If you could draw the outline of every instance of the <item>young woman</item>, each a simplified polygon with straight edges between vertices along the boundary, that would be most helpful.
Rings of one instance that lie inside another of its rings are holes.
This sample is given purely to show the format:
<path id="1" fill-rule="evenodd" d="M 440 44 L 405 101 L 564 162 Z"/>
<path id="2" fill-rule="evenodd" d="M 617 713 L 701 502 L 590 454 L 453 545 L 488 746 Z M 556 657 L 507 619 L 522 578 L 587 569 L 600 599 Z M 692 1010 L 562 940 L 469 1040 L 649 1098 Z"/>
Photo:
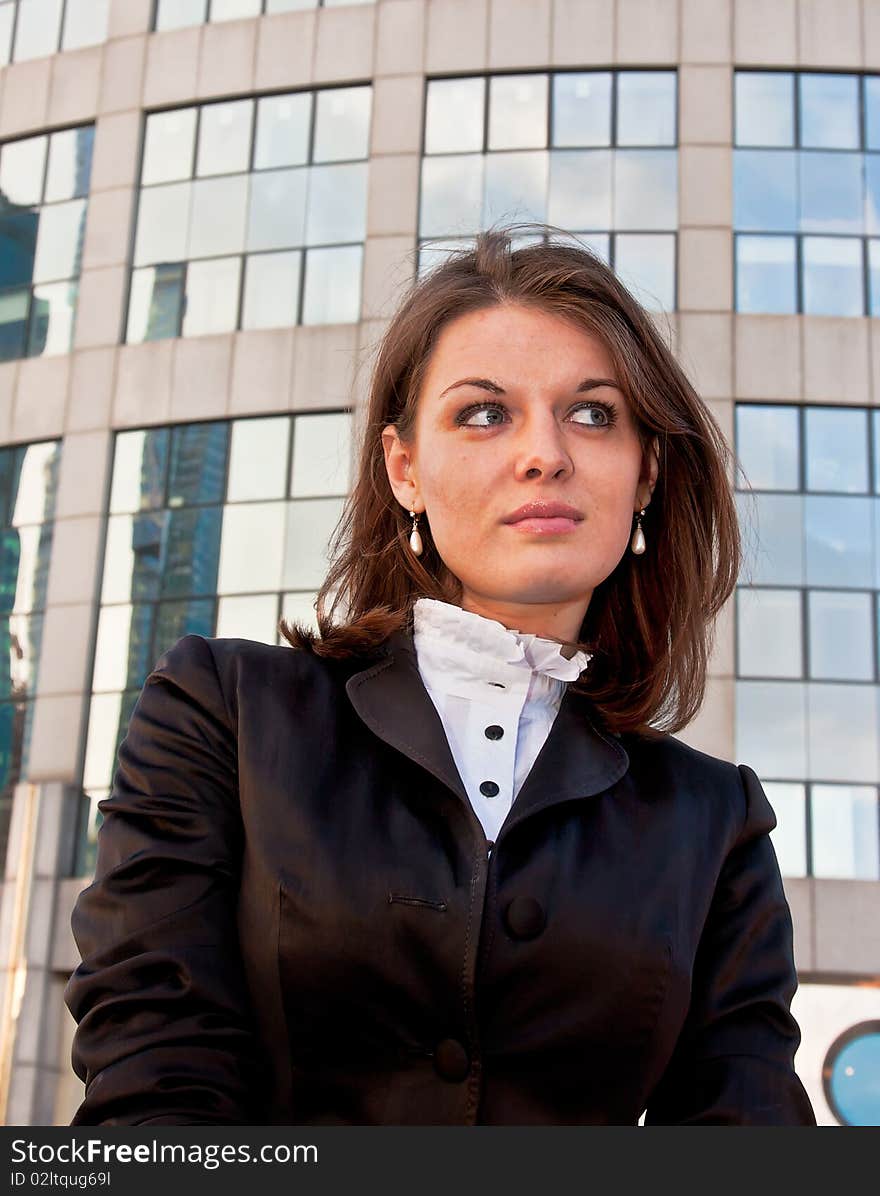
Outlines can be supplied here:
<path id="1" fill-rule="evenodd" d="M 542 227 L 543 240 L 517 249 L 510 230 L 490 230 L 412 287 L 388 327 L 375 360 L 358 475 L 333 546 L 335 557 L 318 600 L 319 635 L 281 623 L 290 647 L 187 634 L 164 653 L 147 679 L 129 723 L 99 836 L 96 881 L 79 896 L 71 922 L 82 959 L 65 992 L 77 1028 L 72 1063 L 87 1090 L 73 1124 L 636 1124 L 815 1125 L 812 1107 L 792 1064 L 801 1035 L 789 1009 L 796 985 L 791 918 L 769 832 L 777 822 L 754 770 L 696 751 L 675 738 L 702 704 L 714 619 L 735 587 L 741 553 L 724 437 L 641 307 L 597 256 Z"/>

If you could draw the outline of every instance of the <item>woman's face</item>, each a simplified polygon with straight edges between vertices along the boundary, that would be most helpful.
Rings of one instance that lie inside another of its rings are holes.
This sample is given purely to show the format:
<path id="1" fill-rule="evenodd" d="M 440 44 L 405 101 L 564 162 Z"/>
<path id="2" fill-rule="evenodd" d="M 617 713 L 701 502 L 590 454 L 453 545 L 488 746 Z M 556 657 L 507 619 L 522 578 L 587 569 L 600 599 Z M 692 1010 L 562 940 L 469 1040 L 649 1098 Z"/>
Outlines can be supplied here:
<path id="1" fill-rule="evenodd" d="M 634 422 L 623 392 L 617 387 L 610 356 L 598 339 L 564 318 L 536 309 L 506 303 L 460 316 L 441 329 L 418 398 L 414 443 L 405 447 L 390 424 L 382 431 L 386 466 L 394 494 L 407 510 L 414 505 L 423 537 L 431 536 L 442 559 L 463 585 L 462 606 L 519 630 L 575 640 L 594 590 L 613 571 L 630 545 L 634 513 L 648 504 L 657 477 L 657 458 L 653 450 L 645 462 Z M 508 520 L 524 503 L 565 503 L 580 514 L 576 520 L 512 523 Z"/>

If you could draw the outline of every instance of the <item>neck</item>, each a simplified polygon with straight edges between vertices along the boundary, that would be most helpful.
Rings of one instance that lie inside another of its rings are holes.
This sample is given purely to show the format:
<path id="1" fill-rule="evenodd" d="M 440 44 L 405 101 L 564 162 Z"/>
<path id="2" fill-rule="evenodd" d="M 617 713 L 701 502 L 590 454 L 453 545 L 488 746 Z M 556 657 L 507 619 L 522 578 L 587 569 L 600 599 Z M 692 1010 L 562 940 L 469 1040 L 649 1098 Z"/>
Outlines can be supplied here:
<path id="1" fill-rule="evenodd" d="M 547 638 L 575 643 L 578 639 L 588 604 L 582 598 L 566 603 L 523 603 L 499 601 L 464 589 L 460 603 L 463 609 L 497 621 L 507 628 Z M 562 654 L 569 659 L 574 655 L 576 649 L 572 647 L 562 647 Z"/>

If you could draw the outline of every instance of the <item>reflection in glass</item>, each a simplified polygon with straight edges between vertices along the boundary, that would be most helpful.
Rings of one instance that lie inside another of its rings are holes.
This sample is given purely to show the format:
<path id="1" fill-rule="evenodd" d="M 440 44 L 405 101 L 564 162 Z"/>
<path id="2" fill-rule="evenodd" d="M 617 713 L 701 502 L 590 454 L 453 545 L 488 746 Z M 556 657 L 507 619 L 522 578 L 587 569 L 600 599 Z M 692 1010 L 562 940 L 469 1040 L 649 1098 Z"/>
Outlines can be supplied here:
<path id="1" fill-rule="evenodd" d="M 230 331 L 236 327 L 237 321 L 241 259 L 236 257 L 192 262 L 187 267 L 186 302 L 182 330 L 183 336 L 193 336 Z"/>
<path id="2" fill-rule="evenodd" d="M 152 604 L 136 605 L 111 605 L 101 607 L 96 638 L 95 657 L 92 685 L 93 692 L 110 692 L 141 685 L 153 665 L 153 625 L 155 608 Z"/>
<path id="3" fill-rule="evenodd" d="M 40 203 L 43 191 L 43 178 L 45 167 L 48 138 L 44 135 L 8 142 L 0 146 L 0 190 L 11 205 L 34 206 Z"/>
<path id="4" fill-rule="evenodd" d="M 550 170 L 548 216 L 549 223 L 562 228 L 575 229 L 604 229 L 611 227 L 611 172 L 612 150 L 561 151 L 553 150 L 550 155 Z"/>
<path id="5" fill-rule="evenodd" d="M 254 102 L 250 99 L 207 104 L 201 108 L 196 174 L 200 176 L 214 175 L 247 171 L 249 163 L 252 118 Z"/>
<path id="6" fill-rule="evenodd" d="M 806 808 L 804 786 L 800 784 L 780 782 L 764 782 L 763 786 L 777 819 L 777 824 L 770 834 L 782 876 L 807 876 Z"/>
<path id="7" fill-rule="evenodd" d="M 737 672 L 740 676 L 801 678 L 803 673 L 801 608 L 801 592 L 797 590 L 739 587 L 737 591 L 737 635 L 738 657 Z"/>
<path id="8" fill-rule="evenodd" d="M 812 590 L 808 592 L 809 611 L 810 657 L 810 676 L 817 679 L 844 680 L 874 680 L 872 618 L 872 597 L 869 593 L 838 591 Z"/>
<path id="9" fill-rule="evenodd" d="M 216 22 L 238 19 L 258 15 L 261 9 L 261 0 L 211 0 L 211 21 Z"/>
<path id="10" fill-rule="evenodd" d="M 875 234 L 880 232 L 880 154 L 861 155 L 864 163 L 865 179 L 864 230 L 869 234 Z"/>
<path id="11" fill-rule="evenodd" d="M 220 537 L 223 507 L 219 506 L 206 507 L 187 507 L 170 511 L 167 526 L 167 542 L 161 589 L 162 598 L 178 598 L 213 595 L 216 591 Z"/>
<path id="12" fill-rule="evenodd" d="M 195 633 L 204 636 L 213 635 L 215 598 L 194 598 L 187 601 L 163 602 L 157 608 L 154 648 L 157 657 L 175 644 L 182 636 Z"/>
<path id="13" fill-rule="evenodd" d="M 10 3 L 0 6 L 0 66 L 6 65 L 11 59 L 13 21 L 15 13 L 14 5 Z M 2 775 L 0 775 L 0 782 L 2 782 Z"/>
<path id="14" fill-rule="evenodd" d="M 627 71 L 617 73 L 617 124 L 615 144 L 620 145 L 674 145 L 676 141 L 676 76 L 674 71 Z"/>
<path id="15" fill-rule="evenodd" d="M 323 582 L 329 566 L 328 550 L 330 539 L 339 521 L 344 503 L 344 498 L 297 499 L 287 503 L 287 521 L 282 584 L 285 589 L 318 589 Z"/>
<path id="16" fill-rule="evenodd" d="M 856 75 L 800 73 L 798 77 L 800 100 L 800 127 L 801 145 L 805 147 L 825 147 L 841 149 L 856 149 L 860 146 L 858 79 Z"/>
<path id="17" fill-rule="evenodd" d="M 131 513 L 162 506 L 164 502 L 170 436 L 168 428 L 158 428 L 120 432 L 116 434 L 109 511 L 114 514 Z"/>
<path id="18" fill-rule="evenodd" d="M 261 595 L 229 596 L 219 599 L 216 637 L 244 638 L 272 645 L 277 643 L 278 599 L 275 594 Z"/>
<path id="19" fill-rule="evenodd" d="M 141 180 L 142 185 L 155 184 L 189 178 L 192 173 L 197 112 L 195 106 L 147 115 L 146 119 L 143 161 Z"/>
<path id="20" fill-rule="evenodd" d="M 802 243 L 804 281 L 803 286 L 804 300 L 803 309 L 806 314 L 829 315 L 862 315 L 864 311 L 864 275 L 862 261 L 862 244 L 859 239 L 840 237 L 805 237 Z"/>
<path id="21" fill-rule="evenodd" d="M 165 30 L 203 23 L 206 19 L 207 5 L 207 0 L 158 0 L 155 26 L 155 30 Z"/>
<path id="22" fill-rule="evenodd" d="M 82 198 L 45 207 L 41 211 L 36 246 L 33 271 L 33 282 L 38 283 L 70 278 L 79 273 L 84 235 L 86 200 Z"/>
<path id="23" fill-rule="evenodd" d="M 31 356 L 68 354 L 72 344 L 78 285 L 75 281 L 34 286 L 32 295 L 27 352 Z"/>
<path id="24" fill-rule="evenodd" d="M 865 119 L 865 146 L 868 150 L 880 149 L 880 75 L 863 75 L 864 89 Z"/>
<path id="25" fill-rule="evenodd" d="M 60 441 L 53 440 L 24 445 L 17 485 L 12 503 L 11 524 L 16 527 L 51 520 L 54 516 L 60 461 Z"/>
<path id="26" fill-rule="evenodd" d="M 188 182 L 179 182 L 143 189 L 140 194 L 133 265 L 137 266 L 158 263 L 179 262 L 186 258 L 192 184 Z"/>
<path id="27" fill-rule="evenodd" d="M 484 155 L 424 157 L 421 164 L 420 235 L 429 237 L 447 234 L 459 236 L 476 234 L 480 229 L 482 212 Z"/>
<path id="28" fill-rule="evenodd" d="M 611 73 L 606 71 L 564 72 L 553 76 L 553 124 L 552 145 L 556 147 L 609 146 L 611 142 Z"/>
<path id="29" fill-rule="evenodd" d="M 0 291 L 0 361 L 8 361 L 23 355 L 25 344 L 25 337 L 30 296 L 29 288 Z M 5 252 L 1 230 L 0 232 L 0 251 Z"/>
<path id="30" fill-rule="evenodd" d="M 614 156 L 614 227 L 618 229 L 666 229 L 676 227 L 678 218 L 678 173 L 677 152 L 673 150 L 617 150 Z"/>
<path id="31" fill-rule="evenodd" d="M 544 222 L 546 217 L 548 158 L 546 151 L 528 151 L 519 153 L 494 153 L 487 156 L 485 162 L 485 186 L 482 224 L 487 227 L 499 219 Z"/>
<path id="32" fill-rule="evenodd" d="M 179 336 L 183 304 L 184 284 L 186 267 L 184 263 L 170 263 L 133 270 L 130 294 L 126 340 L 131 343 Z"/>
<path id="33" fill-rule="evenodd" d="M 10 590 L 14 593 L 10 614 L 26 614 L 45 607 L 46 588 L 48 577 L 48 553 L 51 549 L 52 525 L 48 523 L 41 525 L 31 525 L 3 531 L 2 549 L 8 558 L 4 563 L 4 571 L 11 566 L 11 576 L 4 578 L 4 601 L 8 608 Z"/>
<path id="34" fill-rule="evenodd" d="M 768 313 L 795 313 L 797 309 L 797 281 L 796 242 L 794 237 L 738 234 L 735 238 L 736 252 L 736 310 L 741 312 Z"/>
<path id="35" fill-rule="evenodd" d="M 83 787 L 110 789 L 117 765 L 116 755 L 120 742 L 124 736 L 122 701 L 122 693 L 96 694 L 92 696 L 89 709 L 89 721 L 83 775 Z"/>
<path id="36" fill-rule="evenodd" d="M 736 736 L 735 755 L 737 759 L 749 761 L 751 767 L 761 776 L 798 780 L 807 776 L 806 714 L 805 685 L 795 681 L 757 681 L 737 680 L 736 685 Z M 768 734 L 768 727 L 773 727 L 773 734 Z"/>
<path id="37" fill-rule="evenodd" d="M 736 145 L 794 147 L 794 76 L 788 72 L 750 72 L 736 71 L 735 76 L 735 141 Z"/>
<path id="38" fill-rule="evenodd" d="M 229 505 L 224 508 L 219 566 L 218 591 L 220 595 L 268 591 L 278 591 L 281 587 L 286 505 L 283 501 Z"/>
<path id="39" fill-rule="evenodd" d="M 803 495 L 736 493 L 736 500 L 743 539 L 743 568 L 740 579 L 744 584 L 767 585 L 803 585 L 804 579 Z"/>
<path id="40" fill-rule="evenodd" d="M 871 239 L 868 243 L 869 265 L 870 313 L 873 317 L 880 314 L 880 242 Z"/>
<path id="41" fill-rule="evenodd" d="M 309 250 L 307 257 L 302 319 L 302 324 L 335 323 L 356 323 L 360 317 L 361 297 L 362 246 L 357 246 Z"/>
<path id="42" fill-rule="evenodd" d="M 248 250 L 278 249 L 301 245 L 304 241 L 306 191 L 309 173 L 307 168 L 279 170 L 251 175 L 250 182 L 251 193 L 248 224 L 247 245 Z"/>
<path id="43" fill-rule="evenodd" d="M 627 287 L 647 310 L 670 311 L 675 308 L 675 237 L 671 234 L 660 235 L 640 234 L 617 234 L 615 238 L 615 271 Z"/>
<path id="44" fill-rule="evenodd" d="M 806 579 L 808 585 L 862 588 L 870 588 L 872 584 L 871 499 L 851 496 L 835 496 L 805 495 L 804 500 L 804 513 L 806 548 Z"/>
<path id="45" fill-rule="evenodd" d="M 737 404 L 736 411 L 736 434 L 737 452 L 748 482 L 755 490 L 799 490 L 800 437 L 798 423 L 798 408 L 793 406 L 754 404 Z"/>
<path id="46" fill-rule="evenodd" d="M 137 515 L 113 515 L 108 518 L 101 597 L 101 603 L 121 603 L 158 600 L 161 575 L 165 565 L 166 535 L 168 512 L 160 510 Z"/>
<path id="47" fill-rule="evenodd" d="M 27 0 L 19 3 L 15 32 L 15 42 L 14 57 L 16 61 L 44 57 L 55 53 L 58 48 L 62 7 L 62 0 Z"/>
<path id="48" fill-rule="evenodd" d="M 307 162 L 309 131 L 313 98 L 311 91 L 297 94 L 265 97 L 258 100 L 254 170 L 303 164 Z"/>
<path id="49" fill-rule="evenodd" d="M 811 796 L 813 847 L 813 874 L 818 877 L 870 880 L 880 879 L 880 862 L 877 857 L 880 840 L 877 793 L 872 786 L 813 785 Z"/>
<path id="50" fill-rule="evenodd" d="M 797 192 L 797 153 L 793 151 L 755 150 L 734 150 L 734 227 L 743 230 L 793 232 L 798 228 Z"/>
<path id="51" fill-rule="evenodd" d="M 312 167 L 309 175 L 307 209 L 306 242 L 309 246 L 363 240 L 366 233 L 366 207 L 367 163 L 352 163 L 348 164 Z"/>
<path id="52" fill-rule="evenodd" d="M 290 496 L 296 497 L 346 495 L 350 486 L 350 472 L 352 424 L 351 414 L 346 413 L 297 415 L 294 420 L 293 449 L 290 482 Z"/>
<path id="53" fill-rule="evenodd" d="M 0 615 L 0 644 L 2 648 L 2 659 L 0 663 L 0 696 L 4 699 L 30 697 L 35 696 L 44 622 L 44 613 Z"/>
<path id="54" fill-rule="evenodd" d="M 90 177 L 94 135 L 94 124 L 52 134 L 49 147 L 47 173 L 44 198 L 45 203 L 67 200 L 87 195 Z"/>
<path id="55" fill-rule="evenodd" d="M 175 507 L 195 503 L 218 503 L 223 502 L 229 425 L 225 420 L 177 425 L 172 429 L 169 471 L 168 506 Z"/>
<path id="56" fill-rule="evenodd" d="M 805 412 L 807 489 L 865 494 L 869 490 L 867 450 L 868 443 L 867 410 L 861 409 L 806 407 Z"/>
<path id="57" fill-rule="evenodd" d="M 241 252 L 244 248 L 248 195 L 248 176 L 243 174 L 197 180 L 192 185 L 192 200 L 188 256 L 197 258 Z"/>
<path id="58" fill-rule="evenodd" d="M 271 418 L 247 419 L 236 420 L 232 426 L 228 485 L 226 496 L 228 502 L 275 499 L 285 497 L 289 434 L 289 417 L 285 415 Z"/>
<path id="59" fill-rule="evenodd" d="M 300 283 L 302 253 L 299 249 L 281 253 L 253 255 L 247 258 L 242 320 L 241 325 L 243 329 L 270 328 L 296 325 Z"/>
<path id="60" fill-rule="evenodd" d="M 425 128 L 425 154 L 478 151 L 483 149 L 484 104 L 486 80 L 481 78 L 429 80 L 427 90 Z"/>
<path id="61" fill-rule="evenodd" d="M 497 75 L 490 78 L 488 149 L 521 149 L 546 147 L 548 130 L 548 76 L 544 74 Z"/>
<path id="62" fill-rule="evenodd" d="M 368 157 L 368 150 L 372 89 L 368 86 L 322 89 L 316 93 L 316 111 L 315 136 L 312 161 L 317 162 L 328 162 L 364 158 Z"/>
<path id="63" fill-rule="evenodd" d="M 66 0 L 62 46 L 65 50 L 99 44 L 107 38 L 109 0 Z"/>
<path id="64" fill-rule="evenodd" d="M 799 155 L 800 179 L 800 230 L 809 232 L 828 233 L 841 232 L 859 233 L 863 231 L 864 216 L 863 157 L 860 153 L 820 152 L 804 152 Z"/>

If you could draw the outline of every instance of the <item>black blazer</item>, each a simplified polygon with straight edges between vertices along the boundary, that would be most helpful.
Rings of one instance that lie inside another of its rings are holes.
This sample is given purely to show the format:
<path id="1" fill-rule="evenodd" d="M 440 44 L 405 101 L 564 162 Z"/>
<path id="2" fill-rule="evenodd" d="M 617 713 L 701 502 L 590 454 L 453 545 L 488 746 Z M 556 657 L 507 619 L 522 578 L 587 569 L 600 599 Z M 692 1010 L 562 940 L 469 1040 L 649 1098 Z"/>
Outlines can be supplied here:
<path id="1" fill-rule="evenodd" d="M 303 1125 L 635 1124 L 647 1107 L 646 1124 L 815 1125 L 814 1111 L 792 1064 L 801 1033 L 789 1010 L 796 983 L 790 914 L 769 832 L 777 821 L 754 771 L 699 752 L 668 735 L 656 740 L 604 731 L 589 701 L 568 688 L 551 731 L 491 851 L 462 786 L 439 717 L 418 673 L 411 631 L 396 633 L 370 657 L 331 662 L 289 647 L 187 634 L 165 652 L 144 684 L 118 754 L 112 794 L 103 801 L 95 880 L 76 901 L 71 924 L 83 960 L 66 985 L 65 1000 L 77 1023 L 72 1062 L 87 1091 L 72 1125 L 194 1124 Z"/>

